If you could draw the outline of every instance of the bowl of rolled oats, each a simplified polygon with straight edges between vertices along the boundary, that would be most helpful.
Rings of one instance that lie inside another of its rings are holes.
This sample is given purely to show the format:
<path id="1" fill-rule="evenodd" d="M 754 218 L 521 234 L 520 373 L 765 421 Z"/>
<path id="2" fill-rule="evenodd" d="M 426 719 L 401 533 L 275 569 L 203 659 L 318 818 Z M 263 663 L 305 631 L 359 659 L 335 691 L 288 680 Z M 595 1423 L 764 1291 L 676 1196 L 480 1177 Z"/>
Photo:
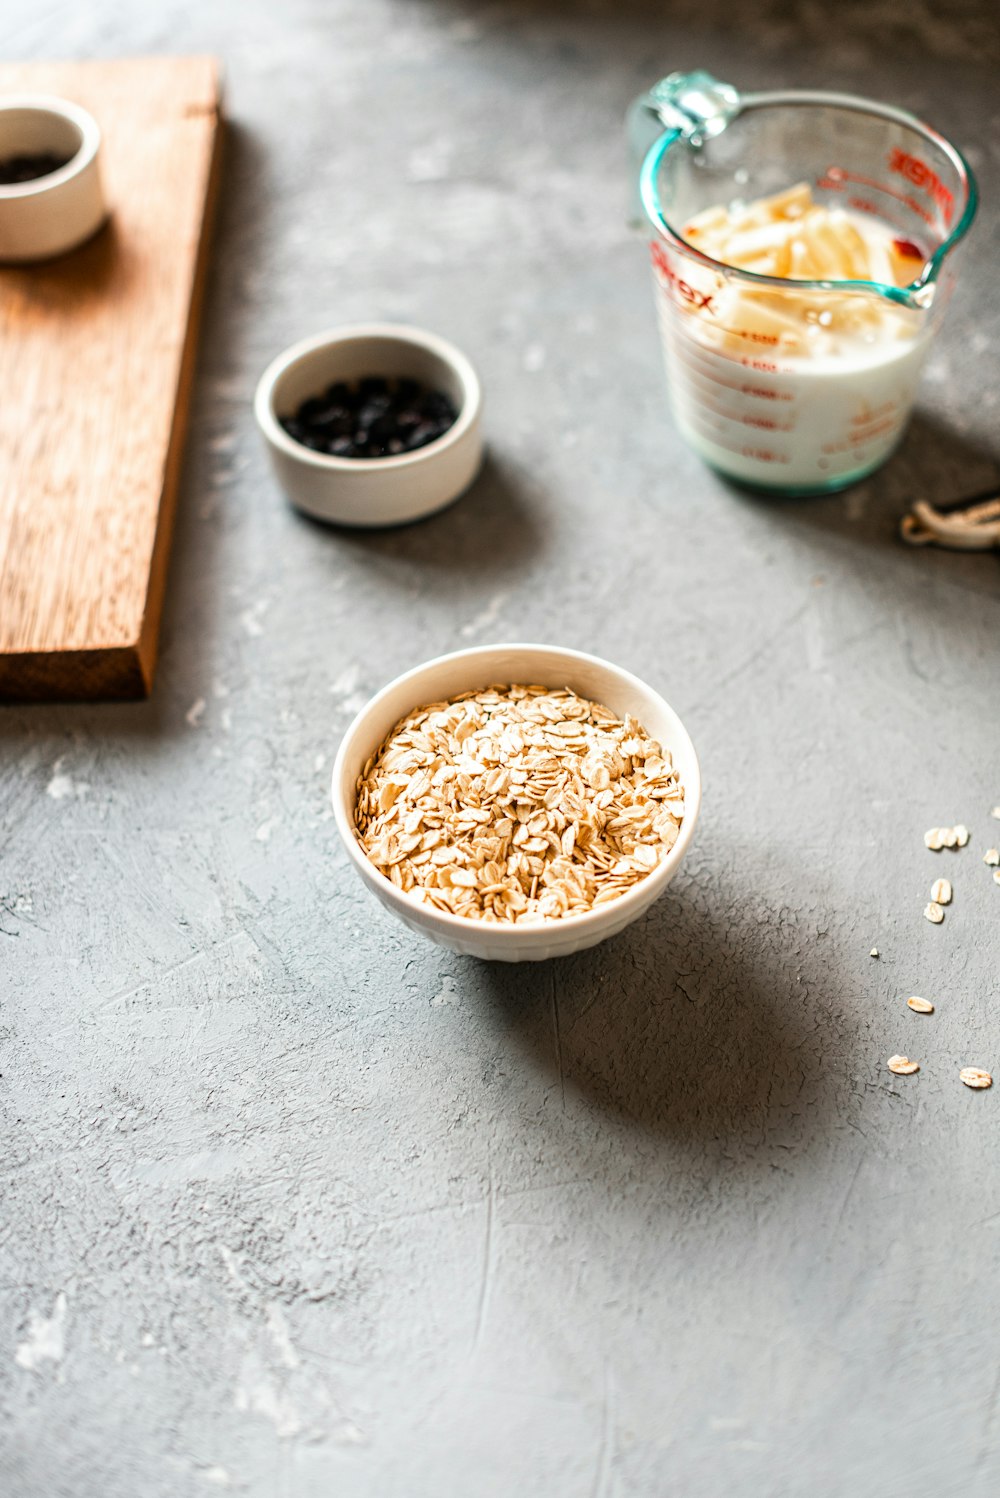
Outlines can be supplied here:
<path id="1" fill-rule="evenodd" d="M 332 798 L 336 823 L 350 860 L 369 889 L 410 928 L 453 951 L 494 961 L 542 960 L 587 948 L 617 933 L 647 910 L 675 876 L 692 838 L 700 806 L 701 782 L 697 756 L 687 731 L 670 705 L 642 680 L 597 657 L 553 646 L 510 644 L 465 650 L 435 659 L 392 681 L 365 706 L 345 733 L 333 769 Z"/>

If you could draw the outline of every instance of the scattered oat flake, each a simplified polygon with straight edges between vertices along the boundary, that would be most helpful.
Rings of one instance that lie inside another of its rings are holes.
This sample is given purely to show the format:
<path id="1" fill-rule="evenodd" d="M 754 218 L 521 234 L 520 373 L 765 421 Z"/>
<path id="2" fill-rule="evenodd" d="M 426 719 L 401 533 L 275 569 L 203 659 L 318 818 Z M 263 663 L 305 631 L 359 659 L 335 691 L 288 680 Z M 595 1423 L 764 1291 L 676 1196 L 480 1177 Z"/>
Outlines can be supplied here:
<path id="1" fill-rule="evenodd" d="M 1000 884 L 1000 868 L 994 870 L 993 875 L 994 881 Z"/>
<path id="2" fill-rule="evenodd" d="M 888 1060 L 887 1065 L 889 1070 L 896 1074 L 903 1075 L 909 1075 L 917 1072 L 920 1068 L 919 1062 L 911 1060 L 903 1055 L 893 1055 Z"/>
<path id="3" fill-rule="evenodd" d="M 975 1089 L 985 1089 L 992 1086 L 993 1079 L 990 1073 L 977 1067 L 965 1067 L 960 1070 L 959 1076 L 961 1081 L 968 1087 Z"/>
<path id="4" fill-rule="evenodd" d="M 870 951 L 870 957 L 878 959 L 879 955 L 879 950 L 874 947 Z"/>
<path id="5" fill-rule="evenodd" d="M 944 919 L 945 912 L 940 904 L 934 901 L 932 901 L 926 905 L 923 913 L 926 919 L 935 924 L 940 924 Z"/>
<path id="6" fill-rule="evenodd" d="M 934 1012 L 934 1005 L 926 1000 L 917 996 L 912 996 L 907 999 L 907 1006 L 915 1012 L 922 1014 L 929 1014 Z"/>
<path id="7" fill-rule="evenodd" d="M 983 862 L 989 866 L 996 867 L 1000 864 L 1000 850 L 995 848 L 991 848 L 986 851 L 983 858 Z"/>
<path id="8" fill-rule="evenodd" d="M 991 811 L 991 816 L 996 819 L 1000 820 L 1000 806 L 994 806 Z"/>
<path id="9" fill-rule="evenodd" d="M 940 851 L 943 846 L 942 829 L 938 828 L 931 828 L 924 835 L 925 846 L 932 851 Z"/>
<path id="10" fill-rule="evenodd" d="M 950 904 L 953 897 L 952 885 L 949 880 L 942 878 L 935 881 L 931 890 L 931 901 L 942 906 Z"/>
<path id="11" fill-rule="evenodd" d="M 970 837 L 969 829 L 962 824 L 956 824 L 953 830 L 959 847 L 964 847 L 968 844 Z"/>

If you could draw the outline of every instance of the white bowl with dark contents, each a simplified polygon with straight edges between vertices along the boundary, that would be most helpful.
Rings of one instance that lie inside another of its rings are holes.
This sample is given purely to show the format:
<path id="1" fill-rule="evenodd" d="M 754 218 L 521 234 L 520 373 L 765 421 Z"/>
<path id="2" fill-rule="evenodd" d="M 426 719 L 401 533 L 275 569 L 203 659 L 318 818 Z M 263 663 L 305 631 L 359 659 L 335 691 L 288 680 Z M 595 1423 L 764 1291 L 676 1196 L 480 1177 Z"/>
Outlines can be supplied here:
<path id="1" fill-rule="evenodd" d="M 676 875 L 693 838 L 701 801 L 701 776 L 696 750 L 679 716 L 654 689 L 635 676 L 606 661 L 573 650 L 534 644 L 509 644 L 468 649 L 431 660 L 392 681 L 367 703 L 348 728 L 338 750 L 332 776 L 332 801 L 336 824 L 349 860 L 366 886 L 395 917 L 419 934 L 452 951 L 489 960 L 519 962 L 565 956 L 614 936 L 646 912 Z M 683 815 L 673 843 L 644 877 L 618 896 L 580 912 L 529 922 L 489 921 L 443 910 L 395 885 L 370 859 L 360 838 L 356 818 L 359 781 L 387 738 L 404 717 L 427 704 L 443 704 L 464 693 L 482 691 L 497 684 L 567 689 L 623 718 L 629 714 L 670 756 L 683 796 Z"/>
<path id="2" fill-rule="evenodd" d="M 407 523 L 445 508 L 469 487 L 482 464 L 481 387 L 472 363 L 449 342 L 424 330 L 388 324 L 366 324 L 335 329 L 291 346 L 274 360 L 259 380 L 253 408 L 277 480 L 292 504 L 314 518 L 352 527 L 383 527 Z"/>
<path id="3" fill-rule="evenodd" d="M 20 93 L 0 98 L 0 262 L 11 264 L 43 260 L 67 252 L 90 238 L 104 223 L 106 212 L 99 171 L 100 129 L 92 116 L 78 105 L 54 96 Z"/>

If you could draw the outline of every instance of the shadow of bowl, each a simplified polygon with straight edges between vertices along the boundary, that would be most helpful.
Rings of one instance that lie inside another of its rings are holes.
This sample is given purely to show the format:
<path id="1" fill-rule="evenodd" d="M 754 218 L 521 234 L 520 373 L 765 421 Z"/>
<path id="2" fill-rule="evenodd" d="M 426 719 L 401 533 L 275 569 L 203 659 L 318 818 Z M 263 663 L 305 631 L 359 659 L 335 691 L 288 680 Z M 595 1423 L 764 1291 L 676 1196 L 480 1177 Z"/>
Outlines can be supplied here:
<path id="1" fill-rule="evenodd" d="M 710 881 L 704 864 L 693 878 L 686 873 L 644 917 L 603 948 L 525 970 L 483 965 L 476 977 L 490 1018 L 550 1072 L 568 1107 L 573 1096 L 648 1133 L 694 1143 L 803 1149 L 832 1124 L 837 1077 L 851 1075 L 849 1027 L 839 1019 L 837 980 L 826 956 L 816 963 L 816 936 L 796 929 L 786 911 L 761 908 L 751 892 L 739 896 Z"/>

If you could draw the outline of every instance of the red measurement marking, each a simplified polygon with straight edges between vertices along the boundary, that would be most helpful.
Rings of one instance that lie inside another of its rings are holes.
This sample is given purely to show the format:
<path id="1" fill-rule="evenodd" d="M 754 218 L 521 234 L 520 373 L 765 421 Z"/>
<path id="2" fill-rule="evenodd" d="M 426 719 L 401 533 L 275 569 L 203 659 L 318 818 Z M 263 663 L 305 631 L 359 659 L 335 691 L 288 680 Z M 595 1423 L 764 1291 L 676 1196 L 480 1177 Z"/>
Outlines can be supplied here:
<path id="1" fill-rule="evenodd" d="M 862 427 L 888 416 L 897 411 L 897 403 L 891 399 L 876 407 L 863 410 L 850 418 L 851 426 Z"/>
<path id="2" fill-rule="evenodd" d="M 859 449 L 864 444 L 898 429 L 899 423 L 897 418 L 882 421 L 865 430 L 849 434 L 843 440 L 822 444 L 822 451 L 827 454 Z"/>
<path id="3" fill-rule="evenodd" d="M 786 464 L 790 462 L 790 457 L 786 454 L 767 449 L 759 449 L 745 446 L 741 450 L 742 456 L 769 463 L 782 463 Z"/>
<path id="4" fill-rule="evenodd" d="M 775 363 L 763 360 L 753 359 L 744 357 L 740 361 L 745 367 L 764 372 L 770 372 L 777 373 L 780 367 Z"/>
<path id="5" fill-rule="evenodd" d="M 757 398 L 769 400 L 791 401 L 795 398 L 791 393 L 750 385 L 744 384 L 738 387 L 741 393 Z"/>
<path id="6" fill-rule="evenodd" d="M 910 195 L 900 192 L 889 184 L 858 174 L 852 173 L 843 167 L 830 166 L 816 184 L 818 188 L 829 191 L 847 192 L 850 182 L 872 188 L 897 200 L 931 225 L 934 221 L 933 215 Z M 871 201 L 860 197 L 850 199 L 853 206 L 866 213 L 877 213 L 878 209 Z"/>
<path id="7" fill-rule="evenodd" d="M 668 284 L 676 298 L 696 310 L 712 311 L 713 295 L 701 292 L 679 277 L 671 265 L 661 245 L 653 240 L 650 244 L 651 259 L 655 270 L 661 280 L 661 284 Z"/>
<path id="8" fill-rule="evenodd" d="M 890 153 L 888 159 L 889 170 L 902 176 L 914 186 L 928 194 L 941 210 L 946 224 L 950 224 L 954 210 L 954 196 L 932 169 L 922 160 L 896 147 Z"/>
<path id="9" fill-rule="evenodd" d="M 794 422 L 785 423 L 769 418 L 750 415 L 744 415 L 739 418 L 742 424 L 758 429 L 773 431 L 790 431 L 794 429 Z"/>

